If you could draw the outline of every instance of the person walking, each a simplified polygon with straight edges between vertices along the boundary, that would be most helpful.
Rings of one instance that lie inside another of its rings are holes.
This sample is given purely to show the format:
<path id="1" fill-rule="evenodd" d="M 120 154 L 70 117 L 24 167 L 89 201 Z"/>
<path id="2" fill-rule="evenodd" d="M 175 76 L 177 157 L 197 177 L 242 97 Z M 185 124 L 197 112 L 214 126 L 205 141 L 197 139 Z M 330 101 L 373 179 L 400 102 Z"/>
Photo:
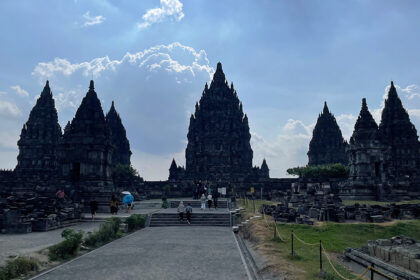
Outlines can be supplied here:
<path id="1" fill-rule="evenodd" d="M 98 202 L 94 199 L 90 201 L 90 208 L 92 219 L 93 221 L 94 219 L 94 218 L 98 209 Z"/>
<path id="2" fill-rule="evenodd" d="M 193 209 L 192 208 L 190 203 L 189 202 L 186 208 L 186 217 L 188 224 L 191 224 L 191 217 Z"/>
<path id="3" fill-rule="evenodd" d="M 212 195 L 209 193 L 207 197 L 207 201 L 209 210 L 211 210 L 212 200 Z"/>
<path id="4" fill-rule="evenodd" d="M 200 200 L 201 202 L 201 210 L 205 210 L 206 206 L 206 198 L 204 193 L 203 193 Z"/>
<path id="5" fill-rule="evenodd" d="M 132 194 L 128 192 L 123 198 L 123 202 L 126 207 L 126 213 L 130 214 L 132 206 L 134 199 L 135 198 L 131 195 Z"/>
<path id="6" fill-rule="evenodd" d="M 111 215 L 117 214 L 118 210 L 118 201 L 114 195 L 113 195 L 110 201 L 110 209 Z"/>
<path id="7" fill-rule="evenodd" d="M 184 215 L 185 207 L 183 203 L 183 201 L 180 201 L 179 205 L 177 210 L 179 215 L 179 221 L 183 221 L 184 219 Z"/>

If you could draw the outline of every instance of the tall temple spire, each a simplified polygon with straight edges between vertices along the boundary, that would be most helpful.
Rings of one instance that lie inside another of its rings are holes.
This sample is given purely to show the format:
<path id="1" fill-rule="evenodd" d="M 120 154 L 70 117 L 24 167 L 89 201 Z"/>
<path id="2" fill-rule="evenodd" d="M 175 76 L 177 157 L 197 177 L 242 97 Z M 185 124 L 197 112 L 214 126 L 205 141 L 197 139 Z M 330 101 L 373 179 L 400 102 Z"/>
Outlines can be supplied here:
<path id="1" fill-rule="evenodd" d="M 242 112 L 242 105 L 234 92 L 233 84 L 230 88 L 226 82 L 226 78 L 222 68 L 222 64 L 218 63 L 209 89 L 205 88 L 206 94 L 202 96 L 196 107 L 194 118 L 191 117 L 187 136 L 188 142 L 186 153 L 186 177 L 194 179 L 211 180 L 216 178 L 233 180 L 240 178 L 244 178 L 253 173 L 252 164 L 253 152 L 250 145 L 250 135 L 247 115 Z"/>
<path id="2" fill-rule="evenodd" d="M 326 102 L 324 102 L 323 112 L 319 116 L 313 132 L 313 136 L 310 142 L 308 154 L 309 161 L 308 165 L 315 165 L 339 163 L 347 164 L 347 160 L 345 152 L 346 145 L 347 145 L 343 138 L 341 131 L 337 123 L 335 118 L 329 110 Z"/>
<path id="3" fill-rule="evenodd" d="M 95 89 L 94 86 L 94 81 L 92 80 L 90 81 L 89 90 L 94 90 Z"/>
<path id="4" fill-rule="evenodd" d="M 362 98 L 362 107 L 355 125 L 353 134 L 350 139 L 351 144 L 364 144 L 369 143 L 374 140 L 377 140 L 378 136 L 378 127 L 376 123 L 368 109 L 367 103 L 366 102 L 366 98 Z"/>
<path id="5" fill-rule="evenodd" d="M 417 131 L 413 124 L 411 122 L 408 113 L 404 108 L 392 81 L 385 104 L 382 114 L 381 122 L 379 126 L 379 136 L 381 141 L 391 147 L 393 158 L 394 158 L 393 165 L 399 173 L 411 174 L 414 167 L 417 168 L 419 163 L 417 157 L 419 157 L 419 145 Z"/>
<path id="6" fill-rule="evenodd" d="M 114 101 L 113 101 L 110 109 L 106 116 L 106 120 L 107 124 L 111 131 L 112 144 L 113 144 L 115 149 L 113 155 L 113 164 L 114 166 L 118 164 L 127 165 L 131 165 L 131 160 L 130 160 L 132 152 L 131 153 L 130 147 L 129 140 L 127 139 L 125 127 L 123 126 L 121 118 L 115 108 Z"/>
<path id="7" fill-rule="evenodd" d="M 44 88 L 31 111 L 28 120 L 24 126 L 18 143 L 19 149 L 17 171 L 38 169 L 45 170 L 51 170 L 55 168 L 56 164 L 56 150 L 57 144 L 61 135 L 61 128 L 58 122 L 58 116 L 51 90 L 47 80 Z"/>

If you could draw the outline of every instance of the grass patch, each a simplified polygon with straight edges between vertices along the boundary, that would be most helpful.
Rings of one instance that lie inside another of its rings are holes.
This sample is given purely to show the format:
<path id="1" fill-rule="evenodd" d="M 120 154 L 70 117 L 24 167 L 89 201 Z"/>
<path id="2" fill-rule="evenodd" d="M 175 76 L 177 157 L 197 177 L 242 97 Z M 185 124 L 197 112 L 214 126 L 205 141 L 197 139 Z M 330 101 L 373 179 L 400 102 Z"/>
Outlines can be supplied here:
<path id="1" fill-rule="evenodd" d="M 144 228 L 146 221 L 147 217 L 146 215 L 138 214 L 132 214 L 130 217 L 126 218 L 125 223 L 127 223 L 128 227 L 128 231 L 131 232 L 139 229 Z"/>
<path id="2" fill-rule="evenodd" d="M 6 265 L 1 267 L 0 268 L 0 280 L 7 280 L 19 277 L 33 271 L 38 271 L 39 267 L 38 263 L 35 259 L 31 258 L 21 257 L 19 257 L 14 260 L 11 260 L 7 261 Z"/>
<path id="3" fill-rule="evenodd" d="M 342 254 L 346 247 L 360 247 L 365 244 L 369 240 L 384 238 L 390 238 L 397 235 L 405 235 L 420 241 L 420 220 L 405 220 L 384 224 L 360 223 L 338 223 L 328 222 L 320 223 L 316 226 L 302 225 L 291 223 L 278 223 L 277 230 L 282 237 L 287 240 L 284 242 L 273 238 L 273 226 L 263 227 L 267 237 L 263 242 L 275 248 L 279 255 L 284 259 L 304 270 L 304 279 L 321 279 L 319 275 L 319 240 L 322 240 L 325 249 L 331 257 L 335 267 L 341 274 L 350 279 L 356 278 L 348 270 L 339 264 L 335 257 L 336 254 Z M 326 274 L 324 279 L 340 279 L 332 269 L 325 256 L 323 256 L 323 268 Z M 292 230 L 301 239 L 308 243 L 317 244 L 313 246 L 308 246 L 303 244 L 296 239 L 294 241 L 294 248 L 295 256 L 291 257 L 291 245 L 290 238 Z M 243 207 L 250 210 L 248 214 L 253 214 L 253 207 Z M 253 220 L 257 223 L 266 224 L 261 220 Z M 274 223 L 268 217 L 270 224 Z M 257 206 L 260 204 L 255 201 Z"/>
<path id="4" fill-rule="evenodd" d="M 320 226 L 313 226 L 293 224 L 280 224 L 276 226 L 281 236 L 289 238 L 286 242 L 276 242 L 288 258 L 290 260 L 305 270 L 307 279 L 319 279 L 319 245 L 307 246 L 295 239 L 294 244 L 295 257 L 291 258 L 290 239 L 291 230 L 301 239 L 308 243 L 318 243 L 321 239 L 324 247 L 331 257 L 335 253 L 342 253 L 346 247 L 359 247 L 365 244 L 369 240 L 384 238 L 390 238 L 397 235 L 404 235 L 412 237 L 418 240 L 420 239 L 420 220 L 412 220 L 398 222 L 396 224 L 387 226 L 375 224 L 343 224 L 328 222 L 324 223 Z M 335 274 L 324 256 L 323 257 L 323 267 L 326 273 L 327 279 L 340 279 Z M 346 277 L 354 278 L 350 272 L 336 262 L 333 262 L 337 270 Z"/>
<path id="5" fill-rule="evenodd" d="M 91 248 L 96 248 L 101 246 L 123 236 L 123 234 L 120 229 L 121 219 L 116 217 L 111 217 L 113 218 L 108 219 L 100 225 L 99 230 L 92 232 L 94 233 L 89 233 L 86 237 L 83 242 L 84 245 Z"/>
<path id="6" fill-rule="evenodd" d="M 49 255 L 50 259 L 54 261 L 59 260 L 65 260 L 73 257 L 77 255 L 79 251 L 80 247 L 82 243 L 83 233 L 82 231 L 76 232 L 72 229 L 66 229 L 62 231 L 61 235 L 64 239 L 64 241 L 50 247 L 49 250 Z"/>
<path id="7" fill-rule="evenodd" d="M 355 205 L 353 204 L 358 203 L 361 205 L 379 205 L 384 206 L 395 202 L 371 201 L 373 200 L 343 200 L 343 204 L 346 205 Z M 396 202 L 394 203 L 398 205 L 405 204 L 420 204 L 420 200 L 407 200 L 405 201 Z"/>

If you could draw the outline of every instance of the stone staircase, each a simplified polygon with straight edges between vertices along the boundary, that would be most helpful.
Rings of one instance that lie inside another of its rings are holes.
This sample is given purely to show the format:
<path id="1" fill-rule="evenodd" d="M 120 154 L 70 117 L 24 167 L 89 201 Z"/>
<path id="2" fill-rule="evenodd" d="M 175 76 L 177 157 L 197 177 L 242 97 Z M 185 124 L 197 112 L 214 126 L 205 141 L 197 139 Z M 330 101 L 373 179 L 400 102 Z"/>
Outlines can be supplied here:
<path id="1" fill-rule="evenodd" d="M 162 201 L 149 201 L 145 200 L 147 201 L 135 201 L 134 204 L 134 208 L 139 209 L 158 209 L 162 208 Z"/>
<path id="2" fill-rule="evenodd" d="M 152 214 L 150 222 L 150 227 L 175 226 L 222 226 L 227 227 L 231 226 L 230 214 L 229 212 L 223 213 L 214 213 L 204 212 L 206 213 L 198 212 L 193 212 L 191 219 L 191 224 L 188 224 L 186 220 L 186 216 L 184 213 L 184 221 L 179 221 L 179 217 L 178 213 L 156 213 Z"/>
<path id="3" fill-rule="evenodd" d="M 199 200 L 185 200 L 183 201 L 185 208 L 190 202 L 191 207 L 194 208 L 201 208 L 201 201 Z M 225 199 L 219 199 L 218 202 L 218 208 L 228 208 L 228 201 Z M 170 208 L 177 208 L 180 202 L 179 200 L 171 200 L 173 201 L 169 201 L 170 205 Z M 214 208 L 214 204 L 212 202 L 212 208 Z M 207 203 L 206 206 L 207 208 Z"/>

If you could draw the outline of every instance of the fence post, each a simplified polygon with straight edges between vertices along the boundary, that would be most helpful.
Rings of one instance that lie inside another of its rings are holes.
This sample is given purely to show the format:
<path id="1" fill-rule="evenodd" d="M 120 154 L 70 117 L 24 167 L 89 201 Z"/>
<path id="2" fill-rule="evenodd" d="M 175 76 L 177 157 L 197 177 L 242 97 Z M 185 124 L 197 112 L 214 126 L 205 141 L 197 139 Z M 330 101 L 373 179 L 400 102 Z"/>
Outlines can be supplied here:
<path id="1" fill-rule="evenodd" d="M 294 232 L 292 229 L 291 234 L 291 253 L 293 257 L 294 255 Z"/>
<path id="2" fill-rule="evenodd" d="M 322 242 L 320 239 L 319 244 L 319 252 L 320 268 L 320 273 L 322 273 Z"/>
<path id="3" fill-rule="evenodd" d="M 255 204 L 255 198 L 253 198 L 253 203 L 254 215 L 256 211 Z"/>
<path id="4" fill-rule="evenodd" d="M 370 269 L 371 271 L 371 280 L 375 279 L 374 278 L 374 270 L 372 269 Z M 374 263 L 372 263 L 371 266 L 373 268 L 374 267 Z"/>
<path id="5" fill-rule="evenodd" d="M 276 222 L 274 220 L 274 240 L 276 240 L 277 232 Z"/>

